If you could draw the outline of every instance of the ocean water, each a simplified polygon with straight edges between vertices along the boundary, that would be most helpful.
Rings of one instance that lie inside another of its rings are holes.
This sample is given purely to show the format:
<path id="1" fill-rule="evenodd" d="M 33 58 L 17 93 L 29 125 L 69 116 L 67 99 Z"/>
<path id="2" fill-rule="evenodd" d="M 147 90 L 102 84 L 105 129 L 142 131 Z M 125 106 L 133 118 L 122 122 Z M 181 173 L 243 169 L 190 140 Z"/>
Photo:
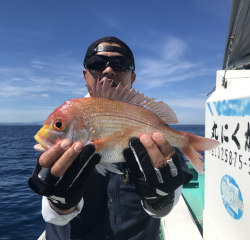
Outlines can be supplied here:
<path id="1" fill-rule="evenodd" d="M 0 240 L 16 240 L 20 239 L 25 240 L 33 240 L 38 238 L 44 230 L 45 224 L 41 215 L 41 197 L 33 192 L 28 186 L 27 181 L 32 172 L 39 154 L 35 151 L 33 147 L 36 143 L 33 137 L 42 126 L 36 125 L 30 126 L 26 125 L 12 126 L 14 125 L 5 126 L 1 125 L 0 128 L 0 207 Z M 186 131 L 197 135 L 204 136 L 205 130 L 205 125 L 177 125 L 171 127 L 179 131 Z"/>

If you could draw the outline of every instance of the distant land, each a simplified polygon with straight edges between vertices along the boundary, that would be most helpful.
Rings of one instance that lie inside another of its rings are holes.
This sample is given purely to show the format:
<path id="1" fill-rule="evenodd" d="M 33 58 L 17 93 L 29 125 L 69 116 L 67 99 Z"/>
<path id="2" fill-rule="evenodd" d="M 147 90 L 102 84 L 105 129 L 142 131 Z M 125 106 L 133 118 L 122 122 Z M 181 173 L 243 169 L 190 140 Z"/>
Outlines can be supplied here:
<path id="1" fill-rule="evenodd" d="M 18 123 L 20 122 L 12 123 L 0 123 L 0 125 L 44 125 L 44 122 L 46 121 L 33 121 L 35 122 L 23 123 Z"/>

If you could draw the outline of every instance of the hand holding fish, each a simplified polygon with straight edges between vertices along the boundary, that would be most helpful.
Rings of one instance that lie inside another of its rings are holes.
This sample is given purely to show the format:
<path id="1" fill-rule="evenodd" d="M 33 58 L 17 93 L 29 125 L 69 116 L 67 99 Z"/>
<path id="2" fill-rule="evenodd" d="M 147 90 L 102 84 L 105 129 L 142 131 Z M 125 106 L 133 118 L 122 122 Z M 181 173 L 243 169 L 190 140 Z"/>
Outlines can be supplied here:
<path id="1" fill-rule="evenodd" d="M 99 154 L 95 154 L 95 148 L 92 144 L 86 145 L 84 148 L 81 142 L 76 142 L 72 146 L 70 140 L 63 140 L 52 147 L 40 156 L 37 162 L 34 172 L 28 182 L 31 189 L 35 192 L 48 198 L 52 204 L 52 208 L 60 214 L 66 214 L 72 212 L 81 199 L 85 182 L 97 163 L 99 163 L 101 158 Z"/>
<path id="2" fill-rule="evenodd" d="M 82 150 L 83 146 L 81 142 L 77 142 L 71 146 L 71 142 L 67 139 L 55 145 L 47 151 L 42 154 L 39 159 L 39 163 L 41 167 L 46 168 L 51 168 L 51 172 L 54 176 L 59 177 L 63 176 L 64 174 Z"/>
<path id="3" fill-rule="evenodd" d="M 141 135 L 140 140 L 134 137 L 129 143 L 129 148 L 124 150 L 123 154 L 130 169 L 132 181 L 135 185 L 135 192 L 141 197 L 148 210 L 148 206 L 155 210 L 160 210 L 168 205 L 172 205 L 174 201 L 175 195 L 174 191 L 184 183 L 184 177 L 179 159 L 176 155 L 174 150 L 165 138 L 158 133 L 153 133 L 151 138 L 145 134 Z M 168 210 L 170 211 L 171 207 Z"/>
<path id="4" fill-rule="evenodd" d="M 158 169 L 162 168 L 166 166 L 167 162 L 175 153 L 174 149 L 172 147 L 166 139 L 162 135 L 162 134 L 156 132 L 152 134 L 152 138 L 145 134 L 140 135 L 140 140 L 143 145 L 145 148 L 155 168 Z"/>

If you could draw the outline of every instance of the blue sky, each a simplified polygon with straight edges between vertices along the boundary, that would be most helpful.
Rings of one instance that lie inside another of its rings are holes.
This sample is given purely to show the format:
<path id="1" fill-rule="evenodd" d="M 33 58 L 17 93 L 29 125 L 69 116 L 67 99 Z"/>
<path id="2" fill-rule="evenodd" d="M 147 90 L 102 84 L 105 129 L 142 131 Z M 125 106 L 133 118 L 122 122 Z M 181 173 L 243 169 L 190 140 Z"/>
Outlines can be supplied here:
<path id="1" fill-rule="evenodd" d="M 145 94 L 167 103 L 173 109 L 177 116 L 180 124 L 205 124 L 205 102 L 208 94 L 213 88 L 215 84 L 216 70 L 221 70 L 231 6 L 231 0 L 171 0 L 97 1 L 63 0 L 59 1 L 9 0 L 0 2 L 0 122 L 22 122 L 45 121 L 49 114 L 66 100 L 83 97 L 87 94 L 82 73 L 83 67 L 82 63 L 88 46 L 94 41 L 105 36 L 116 36 L 128 44 L 134 53 L 137 78 L 133 88 Z"/>

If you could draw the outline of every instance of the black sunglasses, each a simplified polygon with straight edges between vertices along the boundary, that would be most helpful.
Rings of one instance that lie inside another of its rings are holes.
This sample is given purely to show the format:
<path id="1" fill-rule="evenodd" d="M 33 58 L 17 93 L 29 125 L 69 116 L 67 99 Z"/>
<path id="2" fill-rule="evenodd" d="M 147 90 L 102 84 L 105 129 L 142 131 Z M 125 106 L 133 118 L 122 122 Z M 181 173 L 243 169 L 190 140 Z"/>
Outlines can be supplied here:
<path id="1" fill-rule="evenodd" d="M 84 62 L 84 67 L 88 69 L 95 70 L 102 70 L 106 69 L 109 65 L 114 71 L 118 71 L 120 72 L 134 70 L 134 65 L 133 63 L 128 57 L 124 56 L 119 56 L 109 57 L 101 55 L 93 55 L 88 57 L 87 57 L 85 61 Z"/>

